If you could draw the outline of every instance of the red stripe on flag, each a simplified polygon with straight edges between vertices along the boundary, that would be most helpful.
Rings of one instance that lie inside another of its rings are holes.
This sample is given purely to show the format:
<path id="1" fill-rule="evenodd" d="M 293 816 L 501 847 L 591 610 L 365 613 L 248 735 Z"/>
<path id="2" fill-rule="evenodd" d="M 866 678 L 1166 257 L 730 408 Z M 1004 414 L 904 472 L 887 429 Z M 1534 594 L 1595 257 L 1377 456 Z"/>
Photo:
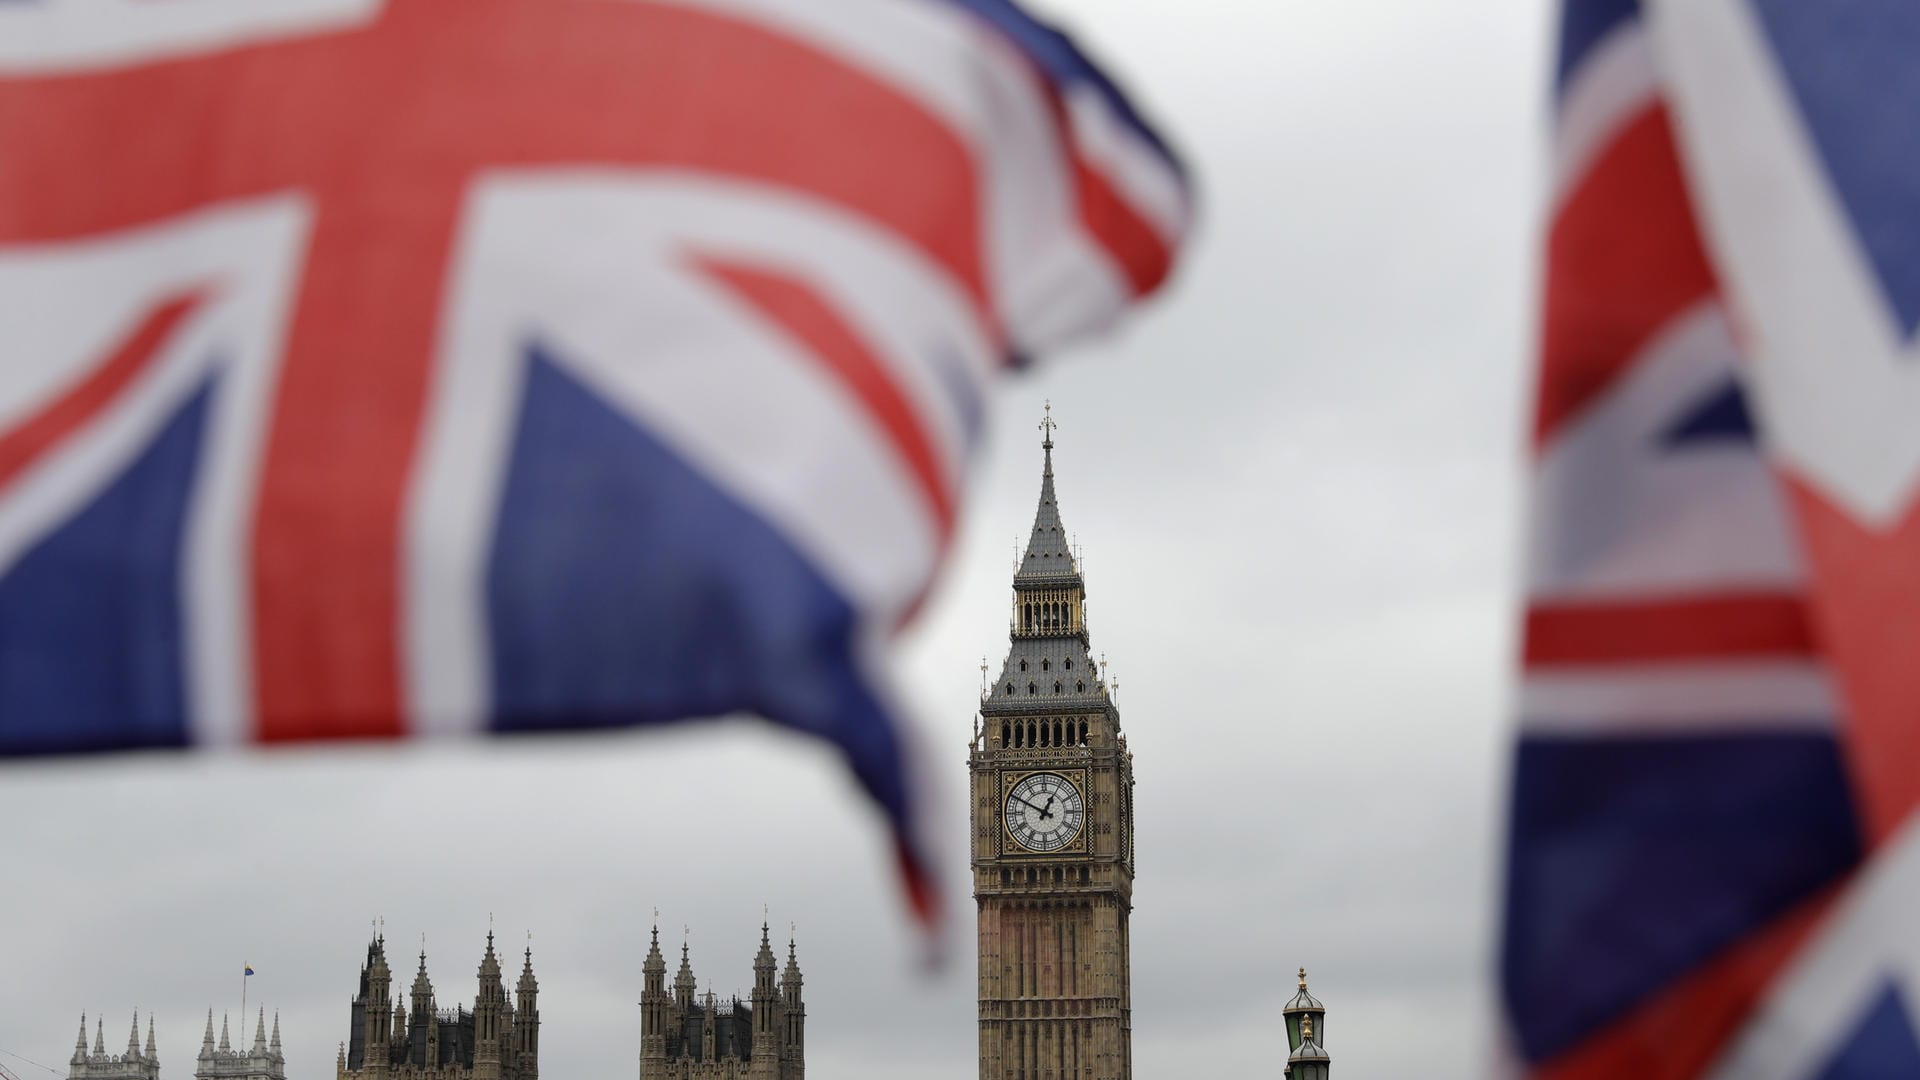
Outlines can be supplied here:
<path id="1" fill-rule="evenodd" d="M 1077 156 L 1073 162 L 1082 223 L 1120 265 L 1136 297 L 1150 293 L 1164 281 L 1172 267 L 1172 249 L 1155 228 L 1115 191 L 1105 176 Z"/>
<path id="2" fill-rule="evenodd" d="M 1615 1080 L 1623 1076 L 1643 1080 L 1697 1080 L 1741 1029 L 1774 977 L 1796 953 L 1832 905 L 1840 890 L 1837 886 L 1804 903 L 1638 1005 L 1630 1013 L 1575 1050 L 1533 1068 L 1526 1074 L 1529 1080 Z"/>
<path id="3" fill-rule="evenodd" d="M 204 305 L 206 293 L 196 289 L 171 297 L 150 310 L 137 326 L 113 348 L 108 357 L 79 382 L 0 438 L 0 490 L 4 488 L 51 447 L 109 407 L 135 379 L 148 370 L 166 342 L 185 319 Z"/>
<path id="4" fill-rule="evenodd" d="M 1535 428 L 1536 441 L 1543 440 L 1611 385 L 1662 326 L 1718 289 L 1698 233 L 1664 103 L 1654 103 L 1625 125 L 1564 202 L 1551 231 L 1547 254 L 1547 281 L 1542 339 L 1542 369 Z"/>
<path id="5" fill-rule="evenodd" d="M 700 258 L 697 265 L 800 341 L 804 349 L 854 398 L 887 439 L 913 479 L 932 520 L 942 549 L 951 537 L 955 515 L 953 500 L 933 447 L 911 402 L 874 351 L 820 293 L 799 278 L 765 268 L 711 258 Z"/>
<path id="6" fill-rule="evenodd" d="M 1805 598 L 1797 593 L 1715 594 L 1667 601 L 1616 603 L 1587 602 L 1532 605 L 1526 616 L 1524 658 L 1528 665 L 1567 665 L 1724 659 L 1766 656 L 1807 656 L 1815 651 Z"/>

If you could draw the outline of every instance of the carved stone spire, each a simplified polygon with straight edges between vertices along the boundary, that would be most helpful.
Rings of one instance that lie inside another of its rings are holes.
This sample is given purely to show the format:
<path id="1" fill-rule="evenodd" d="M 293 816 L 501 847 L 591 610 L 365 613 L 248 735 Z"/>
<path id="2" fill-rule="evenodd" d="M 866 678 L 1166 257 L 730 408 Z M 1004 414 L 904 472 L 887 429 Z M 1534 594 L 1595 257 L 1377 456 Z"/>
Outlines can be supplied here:
<path id="1" fill-rule="evenodd" d="M 231 1052 L 229 1017 L 223 1013 L 221 1031 L 218 1047 L 219 1052 Z"/>
<path id="2" fill-rule="evenodd" d="M 86 1017 L 84 1011 L 80 1019 L 79 1031 L 74 1052 L 71 1063 L 77 1065 L 84 1064 L 88 1058 L 85 1030 Z"/>
<path id="3" fill-rule="evenodd" d="M 692 1006 L 696 987 L 696 981 L 690 965 L 689 943 L 683 937 L 682 960 L 674 982 L 676 1004 L 683 1010 Z"/>
<path id="4" fill-rule="evenodd" d="M 1010 629 L 1011 645 L 999 678 L 987 687 L 981 707 L 988 747 L 1027 749 L 1027 725 L 1001 725 L 997 717 L 1059 711 L 1108 713 L 1106 731 L 1089 730 L 1092 739 L 1110 738 L 1118 731 L 1118 720 L 1090 650 L 1085 583 L 1065 529 L 1058 504 L 1052 457 L 1054 424 L 1050 415 L 1042 422 L 1044 458 L 1040 497 L 1029 539 L 1013 578 L 1013 607 Z M 1073 732 L 1034 729 L 1035 747 L 1074 747 L 1083 743 L 1077 723 Z"/>
<path id="5" fill-rule="evenodd" d="M 133 1012 L 132 1021 L 126 1055 L 127 1059 L 139 1059 L 140 1053 L 138 1022 L 138 1011 L 136 1006 Z"/>
<path id="6" fill-rule="evenodd" d="M 212 1018 L 212 1011 L 209 1007 L 201 1052 L 201 1057 L 206 1058 L 213 1054 L 215 1047 Z"/>
<path id="7" fill-rule="evenodd" d="M 104 1056 L 106 1052 L 104 1046 L 103 1019 L 96 1016 L 96 1034 L 95 1043 L 93 1049 L 93 1054 L 97 1056 Z"/>
<path id="8" fill-rule="evenodd" d="M 152 1013 L 149 1013 L 149 1026 L 145 1048 L 145 1056 L 149 1061 L 157 1059 L 157 1049 L 154 1028 L 154 1019 Z"/>

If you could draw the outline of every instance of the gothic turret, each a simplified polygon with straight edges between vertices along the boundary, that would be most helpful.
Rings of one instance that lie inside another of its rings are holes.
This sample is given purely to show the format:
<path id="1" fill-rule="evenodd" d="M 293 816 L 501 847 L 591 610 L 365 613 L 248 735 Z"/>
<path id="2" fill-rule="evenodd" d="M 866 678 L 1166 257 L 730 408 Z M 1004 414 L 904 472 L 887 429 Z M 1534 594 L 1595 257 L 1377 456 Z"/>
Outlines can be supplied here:
<path id="1" fill-rule="evenodd" d="M 795 939 L 789 938 L 789 959 L 783 972 L 781 986 L 784 1024 L 783 1055 L 793 1065 L 788 1080 L 799 1080 L 803 1076 L 805 1011 L 803 997 L 803 976 L 798 965 Z"/>
<path id="2" fill-rule="evenodd" d="M 506 994 L 494 945 L 494 933 L 489 929 L 485 950 L 478 969 L 478 984 L 474 1012 L 474 1067 L 473 1080 L 500 1080 L 503 1057 L 502 1041 L 507 1032 L 505 1008 Z"/>
<path id="3" fill-rule="evenodd" d="M 533 971 L 530 943 L 526 949 L 523 969 L 516 987 L 517 1011 L 513 1029 L 513 1037 L 517 1058 L 517 1080 L 536 1080 L 538 1073 L 538 1040 L 540 1020 L 537 1004 L 538 996 L 538 984 Z"/>
<path id="4" fill-rule="evenodd" d="M 216 1045 L 212 1033 L 212 1015 L 210 1010 L 201 1048 L 195 1063 L 194 1080 L 285 1080 L 285 1060 L 282 1051 L 277 1013 L 271 1038 L 267 1034 L 264 1011 L 262 1007 L 257 1014 L 255 1034 L 250 1048 L 244 1050 L 232 1043 L 226 1019 L 223 1015 L 222 1040 Z M 150 1023 L 147 1056 L 153 1058 L 153 1035 Z M 241 1018 L 241 1034 L 244 1039 L 244 1013 Z"/>
<path id="5" fill-rule="evenodd" d="M 778 1076 L 779 1050 L 782 1033 L 778 1024 L 781 1001 L 776 981 L 777 962 L 770 944 L 770 926 L 763 921 L 761 942 L 754 961 L 754 986 L 752 994 L 752 1039 L 750 1075 L 756 1080 L 773 1080 Z"/>
<path id="6" fill-rule="evenodd" d="M 641 1069 L 642 1076 L 654 1075 L 664 1067 L 669 1001 L 665 983 L 665 962 L 659 946 L 659 930 L 656 917 L 648 952 L 643 962 Z"/>
<path id="7" fill-rule="evenodd" d="M 139 1037 L 139 1014 L 136 1007 L 131 1020 L 128 1043 L 123 1053 L 113 1054 L 106 1050 L 104 1039 L 104 1017 L 96 1014 L 94 1039 L 90 1050 L 86 1033 L 86 1013 L 81 1017 L 74 1050 L 70 1059 L 69 1080 L 158 1080 L 160 1069 L 152 1034 L 152 1017 L 149 1013 L 149 1035 L 146 1050 L 142 1050 Z"/>
<path id="8" fill-rule="evenodd" d="M 426 952 L 423 938 L 421 951 L 419 955 L 419 968 L 411 988 L 409 1009 L 411 1026 L 420 1026 L 434 1013 L 434 995 L 431 981 L 426 968 Z M 411 1031 L 406 1034 L 411 1038 Z"/>
<path id="9" fill-rule="evenodd" d="M 804 1080 L 804 1046 L 802 984 L 797 957 L 790 942 L 785 978 L 779 978 L 779 961 L 771 940 L 771 926 L 764 922 L 754 959 L 751 995 L 721 998 L 709 981 L 703 992 L 691 966 L 689 946 L 683 942 L 681 966 L 669 993 L 656 929 L 643 965 L 641 1080 Z"/>
<path id="10" fill-rule="evenodd" d="M 391 1043 L 394 1038 L 404 1038 L 404 1028 L 397 1024 L 393 1012 L 399 1005 L 390 999 L 391 973 L 384 951 L 384 934 L 379 932 L 369 944 L 367 960 L 362 972 L 360 1001 L 361 1027 L 358 1062 L 350 1056 L 350 1065 L 357 1067 L 363 1063 L 368 1075 L 376 1080 L 384 1080 L 391 1066 Z"/>
<path id="11" fill-rule="evenodd" d="M 407 1004 L 386 1000 L 387 973 L 383 939 L 376 937 L 361 976 L 360 992 L 353 1002 L 354 1023 L 335 1080 L 537 1080 L 538 988 L 533 976 L 530 949 L 519 983 L 521 1023 L 516 1021 L 515 1001 L 505 988 L 502 959 L 490 928 L 476 971 L 477 986 L 472 1012 L 457 1004 L 442 1011 L 427 964 L 424 942 Z"/>
<path id="12" fill-rule="evenodd" d="M 88 1056 L 85 1029 L 86 1017 L 83 1011 L 80 1021 L 79 1031 L 76 1042 L 76 1046 L 70 1063 L 77 1066 L 86 1063 Z M 211 1017 L 209 1013 L 209 1039 L 211 1032 Z"/>
<path id="13" fill-rule="evenodd" d="M 674 991 L 676 1007 L 684 1013 L 693 1007 L 696 983 L 690 964 L 688 943 L 683 937 L 682 960 L 674 982 Z"/>

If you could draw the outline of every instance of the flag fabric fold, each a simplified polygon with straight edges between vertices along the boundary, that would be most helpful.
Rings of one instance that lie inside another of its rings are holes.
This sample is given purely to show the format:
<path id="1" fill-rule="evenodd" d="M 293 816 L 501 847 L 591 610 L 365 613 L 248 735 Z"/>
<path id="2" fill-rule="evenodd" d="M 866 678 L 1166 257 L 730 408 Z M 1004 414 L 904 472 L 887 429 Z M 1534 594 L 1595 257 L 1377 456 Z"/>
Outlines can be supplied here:
<path id="1" fill-rule="evenodd" d="M 1920 158 L 1901 118 L 1920 97 L 1911 58 L 1920 47 L 1920 21 L 1905 4 L 1867 0 L 1809 6 L 1773 0 L 1566 0 L 1556 73 L 1554 167 L 1533 449 L 1532 527 L 1499 978 L 1514 1073 L 1558 1080 L 1620 1076 L 1853 1080 L 1920 1073 L 1911 1002 L 1916 992 L 1914 810 L 1920 674 L 1910 660 L 1920 629 L 1920 540 L 1912 527 L 1920 389 L 1911 360 L 1920 282 L 1910 240 L 1920 234 Z"/>
<path id="2" fill-rule="evenodd" d="M 833 742 L 894 825 L 916 910 L 932 913 L 931 860 L 907 710 L 888 681 L 888 640 L 924 596 L 953 537 L 963 476 L 993 378 L 1006 367 L 1108 325 L 1166 278 L 1191 214 L 1185 171 L 1138 109 L 1067 37 L 1002 0 L 622 0 L 303 0 L 291 4 L 50 2 L 0 7 L 0 372 L 0 755 L 616 727 L 749 711 Z"/>

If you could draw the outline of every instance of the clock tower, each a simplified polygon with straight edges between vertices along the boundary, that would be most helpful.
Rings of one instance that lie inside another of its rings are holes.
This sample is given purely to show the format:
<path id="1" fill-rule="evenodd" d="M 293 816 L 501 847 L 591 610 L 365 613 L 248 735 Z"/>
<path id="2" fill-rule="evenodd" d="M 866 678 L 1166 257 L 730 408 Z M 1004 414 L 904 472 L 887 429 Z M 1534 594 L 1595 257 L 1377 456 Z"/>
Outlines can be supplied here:
<path id="1" fill-rule="evenodd" d="M 1009 651 L 999 678 L 985 689 L 970 757 L 973 878 L 978 911 L 979 1080 L 1131 1080 L 1129 930 L 1134 865 L 1131 761 L 1112 696 L 1091 656 L 1083 577 L 1064 530 L 1056 499 L 1050 409 L 1042 428 L 1044 463 L 1039 504 L 1029 541 L 1014 576 Z"/>

